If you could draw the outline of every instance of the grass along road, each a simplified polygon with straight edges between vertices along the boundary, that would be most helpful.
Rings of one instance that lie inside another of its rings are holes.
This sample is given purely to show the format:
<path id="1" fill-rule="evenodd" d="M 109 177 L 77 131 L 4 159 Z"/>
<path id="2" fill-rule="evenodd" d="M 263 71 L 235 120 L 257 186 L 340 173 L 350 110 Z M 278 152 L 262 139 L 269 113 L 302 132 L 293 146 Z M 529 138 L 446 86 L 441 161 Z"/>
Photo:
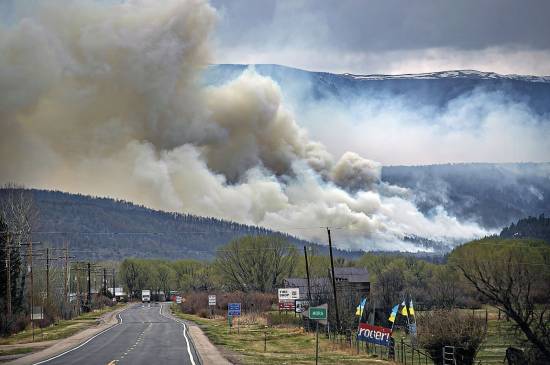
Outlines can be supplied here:
<path id="1" fill-rule="evenodd" d="M 229 333 L 227 320 L 223 318 L 207 319 L 192 315 L 185 314 L 175 309 L 174 314 L 180 318 L 192 321 L 199 325 L 212 343 L 221 348 L 230 361 L 241 364 L 315 364 L 315 334 L 304 332 L 301 328 L 290 326 L 279 326 L 267 327 L 261 323 L 255 324 L 242 322 L 249 322 L 247 317 L 243 317 L 237 333 L 236 324 Z M 379 364 L 388 362 L 362 352 L 358 356 L 356 347 L 351 348 L 346 344 L 333 343 L 320 333 L 319 340 L 319 364 Z M 267 342 L 266 351 L 264 351 L 264 341 L 267 333 Z"/>
<path id="2" fill-rule="evenodd" d="M 257 323 L 241 324 L 238 333 L 235 326 L 229 334 L 227 322 L 225 318 L 206 319 L 193 315 L 183 314 L 174 306 L 175 313 L 178 317 L 192 321 L 198 324 L 213 343 L 225 350 L 225 355 L 234 362 L 246 364 L 311 364 L 315 363 L 315 334 L 304 332 L 301 328 L 293 326 L 267 326 L 256 319 L 243 318 L 241 322 L 259 322 Z M 513 331 L 513 323 L 505 320 L 503 313 L 498 321 L 498 310 L 488 306 L 488 321 L 487 336 L 481 346 L 476 358 L 476 364 L 479 360 L 482 364 L 501 364 L 505 355 L 506 348 L 510 346 L 520 347 Z M 355 346 L 352 350 L 347 344 L 341 345 L 333 342 L 320 335 L 320 364 L 327 364 L 378 364 L 385 362 L 370 354 L 365 354 L 363 348 L 358 356 Z M 408 338 L 397 330 L 395 336 L 397 346 L 401 337 Z M 475 311 L 475 315 L 484 318 L 485 309 Z M 267 332 L 267 351 L 264 352 L 264 336 Z M 404 353 L 410 359 L 411 353 Z"/>
<path id="3" fill-rule="evenodd" d="M 118 304 L 117 306 L 109 307 L 104 307 L 103 309 L 90 312 L 70 320 L 60 320 L 54 324 L 41 329 L 35 327 L 35 339 L 33 344 L 32 337 L 32 329 L 28 328 L 9 337 L 0 338 L 0 351 L 4 351 L 8 348 L 13 348 L 13 346 L 3 346 L 6 345 L 29 345 L 34 344 L 39 345 L 39 342 L 57 340 L 66 338 L 80 331 L 90 327 L 96 325 L 99 319 L 102 315 L 119 308 L 121 308 L 122 304 Z"/>

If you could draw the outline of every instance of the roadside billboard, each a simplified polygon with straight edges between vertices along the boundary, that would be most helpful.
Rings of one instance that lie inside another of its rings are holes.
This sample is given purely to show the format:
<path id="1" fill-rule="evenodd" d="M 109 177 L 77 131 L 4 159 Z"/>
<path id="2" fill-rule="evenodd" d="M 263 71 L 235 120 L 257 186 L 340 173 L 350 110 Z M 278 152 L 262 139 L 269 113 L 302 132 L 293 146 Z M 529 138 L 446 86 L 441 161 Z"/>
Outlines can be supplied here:
<path id="1" fill-rule="evenodd" d="M 383 327 L 371 325 L 366 323 L 360 323 L 357 338 L 358 341 L 363 341 L 379 345 L 385 346 L 389 346 L 389 341 L 391 334 L 391 329 Z"/>
<path id="2" fill-rule="evenodd" d="M 286 302 L 279 302 L 278 305 L 278 309 L 281 311 L 294 311 L 295 309 L 295 302 L 293 301 L 288 301 Z"/>
<path id="3" fill-rule="evenodd" d="M 292 300 L 292 301 L 300 299 L 299 294 L 299 288 L 279 288 L 278 291 L 278 298 L 279 302 Z"/>
<path id="4" fill-rule="evenodd" d="M 295 309 L 296 313 L 301 313 L 305 311 L 309 308 L 309 301 L 307 300 L 296 300 L 295 303 Z"/>

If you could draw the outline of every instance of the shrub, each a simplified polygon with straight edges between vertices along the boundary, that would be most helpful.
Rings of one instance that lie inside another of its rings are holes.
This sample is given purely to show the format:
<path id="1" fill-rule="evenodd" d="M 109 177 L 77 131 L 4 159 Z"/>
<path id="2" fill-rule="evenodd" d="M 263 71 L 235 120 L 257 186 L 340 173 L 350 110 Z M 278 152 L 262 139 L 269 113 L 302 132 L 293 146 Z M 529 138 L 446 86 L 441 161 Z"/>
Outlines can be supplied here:
<path id="1" fill-rule="evenodd" d="M 14 333 L 24 330 L 27 326 L 30 320 L 30 318 L 23 313 L 19 313 L 15 314 L 8 320 L 3 312 L 0 316 L 0 336 L 8 336 Z"/>
<path id="2" fill-rule="evenodd" d="M 302 316 L 296 316 L 291 312 L 286 313 L 284 312 L 271 312 L 267 314 L 267 325 L 272 326 L 284 325 L 299 326 L 303 324 Z"/>
<path id="3" fill-rule="evenodd" d="M 184 300 L 180 307 L 183 312 L 190 314 L 210 313 L 211 308 L 208 305 L 208 294 L 216 294 L 216 305 L 213 309 L 214 314 L 219 315 L 226 315 L 227 309 L 229 303 L 241 303 L 241 309 L 243 313 L 260 313 L 270 310 L 272 306 L 278 299 L 275 294 L 253 292 L 251 293 L 236 292 L 232 293 L 222 293 L 191 292 L 184 295 Z"/>
<path id="4" fill-rule="evenodd" d="M 424 312 L 418 315 L 418 339 L 419 345 L 426 349 L 430 354 L 436 364 L 443 364 L 442 353 L 444 346 L 454 346 L 456 356 L 457 364 L 469 365 L 473 363 L 478 350 L 486 335 L 486 328 L 484 319 L 476 318 L 470 314 L 467 314 L 456 309 L 449 309 L 447 310 L 439 310 Z"/>

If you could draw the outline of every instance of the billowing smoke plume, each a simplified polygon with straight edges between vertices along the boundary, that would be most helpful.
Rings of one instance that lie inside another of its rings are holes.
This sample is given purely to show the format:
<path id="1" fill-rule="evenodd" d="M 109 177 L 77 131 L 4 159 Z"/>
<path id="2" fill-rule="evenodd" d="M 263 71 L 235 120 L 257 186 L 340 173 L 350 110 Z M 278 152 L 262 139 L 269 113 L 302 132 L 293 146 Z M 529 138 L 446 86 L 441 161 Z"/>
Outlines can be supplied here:
<path id="1" fill-rule="evenodd" d="M 114 4 L 83 1 L 49 2 L 19 11 L 14 21 L 0 28 L 0 160 L 1 182 L 13 181 L 31 186 L 118 197 L 161 209 L 213 216 L 279 229 L 307 238 L 324 240 L 324 233 L 317 226 L 343 227 L 338 244 L 342 247 L 370 249 L 401 241 L 406 234 L 435 238 L 477 236 L 485 233 L 478 225 L 459 222 L 441 209 L 431 218 L 424 217 L 407 197 L 407 191 L 380 183 L 380 165 L 349 151 L 336 161 L 322 145 L 311 140 L 282 103 L 281 91 L 276 83 L 248 69 L 237 79 L 218 87 L 201 88 L 197 80 L 209 60 L 209 36 L 217 17 L 214 9 L 202 0 L 141 0 Z M 402 245 L 390 248 L 413 248 Z"/>

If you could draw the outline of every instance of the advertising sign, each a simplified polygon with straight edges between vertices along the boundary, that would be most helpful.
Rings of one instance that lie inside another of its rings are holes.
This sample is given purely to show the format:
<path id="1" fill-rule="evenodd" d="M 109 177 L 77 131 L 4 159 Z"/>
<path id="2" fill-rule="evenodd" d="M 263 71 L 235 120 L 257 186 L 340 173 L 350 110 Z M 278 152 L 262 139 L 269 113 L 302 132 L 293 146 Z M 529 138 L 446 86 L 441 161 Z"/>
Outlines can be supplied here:
<path id="1" fill-rule="evenodd" d="M 295 303 L 295 309 L 296 313 L 301 313 L 305 311 L 306 311 L 309 306 L 309 301 L 307 300 L 296 300 Z"/>
<path id="2" fill-rule="evenodd" d="M 278 298 L 279 302 L 283 301 L 300 299 L 299 296 L 299 288 L 279 288 L 278 291 Z"/>
<path id="3" fill-rule="evenodd" d="M 309 310 L 309 318 L 313 320 L 326 320 L 327 318 L 327 308 L 323 307 L 310 307 Z"/>
<path id="4" fill-rule="evenodd" d="M 359 331 L 357 335 L 357 341 L 363 341 L 384 346 L 388 346 L 391 333 L 391 329 L 383 327 L 371 325 L 366 323 L 360 323 L 359 327 Z"/>
<path id="5" fill-rule="evenodd" d="M 240 316 L 241 314 L 241 303 L 228 303 L 228 316 Z"/>
<path id="6" fill-rule="evenodd" d="M 216 295 L 209 295 L 208 298 L 208 305 L 211 306 L 215 306 L 216 304 Z"/>
<path id="7" fill-rule="evenodd" d="M 295 309 L 295 305 L 294 301 L 290 302 L 279 302 L 278 305 L 279 310 L 292 311 L 296 310 Z"/>

